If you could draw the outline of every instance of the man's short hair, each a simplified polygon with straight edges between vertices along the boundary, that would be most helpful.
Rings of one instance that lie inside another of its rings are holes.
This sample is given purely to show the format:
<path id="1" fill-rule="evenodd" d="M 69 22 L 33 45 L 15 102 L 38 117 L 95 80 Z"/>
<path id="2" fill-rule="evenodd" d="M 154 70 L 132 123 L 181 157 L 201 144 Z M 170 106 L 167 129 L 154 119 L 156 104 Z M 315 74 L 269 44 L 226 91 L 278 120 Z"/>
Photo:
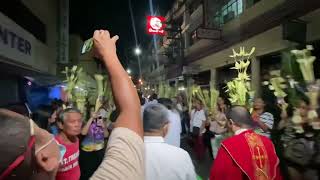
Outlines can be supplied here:
<path id="1" fill-rule="evenodd" d="M 70 113 L 77 113 L 82 114 L 80 110 L 76 108 L 72 107 L 71 108 L 67 108 L 63 110 L 60 112 L 59 111 L 58 122 L 61 122 L 63 124 L 67 114 Z"/>
<path id="2" fill-rule="evenodd" d="M 156 130 L 160 130 L 162 128 L 168 123 L 169 123 L 168 116 L 168 109 L 164 106 L 158 103 L 154 104 L 150 104 L 145 107 L 143 114 L 143 124 L 144 132 L 152 132 Z"/>
<path id="3" fill-rule="evenodd" d="M 158 99 L 158 95 L 155 93 L 153 93 L 150 98 L 151 101 L 156 100 Z"/>
<path id="4" fill-rule="evenodd" d="M 170 110 L 174 109 L 173 108 L 173 103 L 171 99 L 167 98 L 160 98 L 158 99 L 158 103 L 159 103 L 163 105 Z"/>
<path id="5" fill-rule="evenodd" d="M 254 125 L 254 123 L 250 113 L 247 109 L 246 107 L 240 106 L 233 106 L 227 111 L 226 116 L 228 120 L 232 120 L 237 126 L 242 127 L 247 127 L 252 128 Z"/>

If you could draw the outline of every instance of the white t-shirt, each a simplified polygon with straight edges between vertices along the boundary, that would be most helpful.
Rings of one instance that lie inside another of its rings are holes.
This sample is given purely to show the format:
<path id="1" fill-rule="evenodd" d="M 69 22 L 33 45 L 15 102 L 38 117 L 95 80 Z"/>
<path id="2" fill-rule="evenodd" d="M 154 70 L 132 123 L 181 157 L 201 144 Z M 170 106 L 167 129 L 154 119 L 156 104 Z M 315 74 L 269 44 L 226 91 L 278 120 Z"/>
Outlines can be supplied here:
<path id="1" fill-rule="evenodd" d="M 192 128 L 191 127 L 191 131 L 193 127 L 196 127 L 201 128 L 203 122 L 204 123 L 206 120 L 206 118 L 204 110 L 196 111 L 194 108 L 191 113 L 191 123 L 190 121 Z"/>
<path id="2" fill-rule="evenodd" d="M 181 112 L 183 111 L 183 108 L 181 104 L 179 102 L 176 107 L 177 107 L 178 111 Z"/>
<path id="3" fill-rule="evenodd" d="M 196 175 L 194 167 L 191 159 L 188 153 L 184 150 L 180 148 L 165 143 L 163 138 L 159 136 L 144 136 L 145 152 L 145 180 L 196 180 Z"/>
<path id="4" fill-rule="evenodd" d="M 171 145 L 178 147 L 180 147 L 180 142 L 181 124 L 181 119 L 179 114 L 175 112 L 169 110 L 168 117 L 170 122 L 169 124 L 169 128 L 168 133 L 165 137 L 165 142 Z"/>

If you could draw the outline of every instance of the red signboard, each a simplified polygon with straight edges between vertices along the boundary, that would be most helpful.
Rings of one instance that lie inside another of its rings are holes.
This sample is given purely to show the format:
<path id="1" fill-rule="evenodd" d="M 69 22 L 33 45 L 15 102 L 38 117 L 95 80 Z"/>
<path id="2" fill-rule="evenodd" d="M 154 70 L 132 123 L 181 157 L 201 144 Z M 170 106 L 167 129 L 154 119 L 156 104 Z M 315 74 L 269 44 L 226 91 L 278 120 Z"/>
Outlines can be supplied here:
<path id="1" fill-rule="evenodd" d="M 147 16 L 147 33 L 150 34 L 165 35 L 165 21 L 166 21 L 165 17 L 159 16 Z"/>

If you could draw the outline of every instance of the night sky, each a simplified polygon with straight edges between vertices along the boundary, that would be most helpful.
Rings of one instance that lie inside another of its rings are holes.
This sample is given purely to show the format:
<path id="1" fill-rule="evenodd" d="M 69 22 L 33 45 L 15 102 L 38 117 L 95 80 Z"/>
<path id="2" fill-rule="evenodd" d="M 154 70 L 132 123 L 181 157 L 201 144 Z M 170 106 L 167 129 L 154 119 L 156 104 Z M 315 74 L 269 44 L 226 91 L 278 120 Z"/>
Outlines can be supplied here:
<path id="1" fill-rule="evenodd" d="M 126 65 L 129 60 L 128 55 L 132 54 L 135 44 L 134 35 L 132 27 L 128 0 L 70 0 L 70 29 L 71 33 L 79 33 L 84 40 L 91 37 L 95 29 L 106 29 L 110 31 L 112 35 L 119 35 L 120 39 L 117 44 L 118 48 L 118 54 L 122 60 Z M 151 40 L 151 36 L 146 34 L 145 26 L 146 20 L 146 16 L 151 14 L 149 7 L 149 0 L 132 0 L 132 7 L 135 20 L 135 25 L 136 27 L 139 45 L 143 48 L 147 46 Z M 154 11 L 158 10 L 160 13 L 156 15 L 161 15 L 165 16 L 167 12 L 173 4 L 174 0 L 153 0 Z"/>

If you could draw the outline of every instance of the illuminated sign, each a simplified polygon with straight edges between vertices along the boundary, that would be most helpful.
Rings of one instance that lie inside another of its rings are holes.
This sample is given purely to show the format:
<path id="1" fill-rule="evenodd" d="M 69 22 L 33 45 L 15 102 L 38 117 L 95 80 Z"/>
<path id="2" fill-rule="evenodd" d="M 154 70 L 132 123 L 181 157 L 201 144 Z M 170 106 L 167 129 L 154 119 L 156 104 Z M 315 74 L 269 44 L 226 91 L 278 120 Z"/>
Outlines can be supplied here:
<path id="1" fill-rule="evenodd" d="M 165 21 L 166 21 L 165 17 L 159 16 L 147 16 L 147 30 L 148 34 L 152 34 L 163 35 L 165 34 Z"/>

